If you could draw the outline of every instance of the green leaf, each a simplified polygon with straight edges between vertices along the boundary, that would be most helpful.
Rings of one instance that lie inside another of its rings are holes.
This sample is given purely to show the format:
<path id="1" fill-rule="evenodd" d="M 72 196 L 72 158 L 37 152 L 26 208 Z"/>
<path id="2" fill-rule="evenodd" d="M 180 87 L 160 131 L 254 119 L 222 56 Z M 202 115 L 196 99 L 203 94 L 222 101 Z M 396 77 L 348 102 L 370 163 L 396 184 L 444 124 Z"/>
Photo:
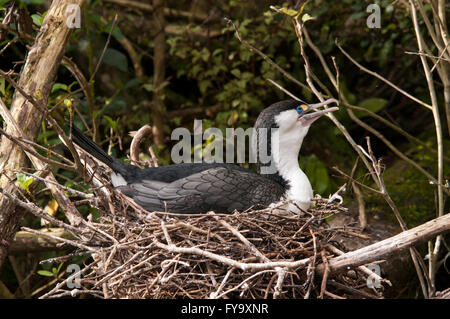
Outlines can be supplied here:
<path id="1" fill-rule="evenodd" d="M 53 92 L 60 90 L 67 91 L 68 88 L 67 85 L 66 85 L 62 83 L 55 83 L 52 88 L 51 93 L 55 93 Z"/>
<path id="2" fill-rule="evenodd" d="M 59 273 L 64 263 L 62 262 L 61 262 L 58 267 L 57 270 L 57 275 Z"/>
<path id="3" fill-rule="evenodd" d="M 17 180 L 21 187 L 27 191 L 28 193 L 29 191 L 29 187 L 32 183 L 34 181 L 33 177 L 25 175 L 21 173 L 18 173 L 17 176 Z"/>
<path id="4" fill-rule="evenodd" d="M 31 17 L 32 19 L 34 24 L 40 27 L 42 25 L 43 17 L 37 14 L 32 14 Z"/>
<path id="5" fill-rule="evenodd" d="M 311 16 L 307 13 L 305 13 L 302 17 L 302 22 L 305 22 L 310 20 L 314 20 L 316 18 Z"/>
<path id="6" fill-rule="evenodd" d="M 108 48 L 105 53 L 103 61 L 104 63 L 116 68 L 120 70 L 121 71 L 126 72 L 128 68 L 128 62 L 127 58 L 124 54 L 117 50 L 116 49 Z"/>
<path id="7" fill-rule="evenodd" d="M 147 84 L 143 84 L 142 86 L 145 90 L 149 92 L 153 92 L 153 84 L 151 83 L 145 83 Z"/>
<path id="8" fill-rule="evenodd" d="M 104 117 L 108 122 L 113 129 L 117 129 L 117 123 L 118 125 L 117 121 L 115 121 L 110 117 L 106 115 L 104 115 Z"/>
<path id="9" fill-rule="evenodd" d="M 318 166 L 315 172 L 315 191 L 320 194 L 321 194 L 326 191 L 329 185 L 329 179 L 328 172 L 325 166 L 321 166 L 324 164 L 320 163 L 323 164 Z"/>
<path id="10" fill-rule="evenodd" d="M 136 86 L 140 84 L 141 82 L 140 78 L 134 78 L 130 80 L 125 84 L 124 89 L 128 89 Z"/>
<path id="11" fill-rule="evenodd" d="M 279 11 L 286 15 L 293 17 L 295 17 L 299 15 L 301 13 L 297 11 L 292 9 L 284 8 L 280 8 Z"/>
<path id="12" fill-rule="evenodd" d="M 205 94 L 206 90 L 210 87 L 212 86 L 211 82 L 208 78 L 207 80 L 204 80 L 200 81 L 198 85 L 199 85 L 200 92 L 203 94 Z"/>
<path id="13" fill-rule="evenodd" d="M 37 273 L 42 276 L 50 277 L 54 277 L 54 274 L 52 272 L 45 270 L 38 270 Z"/>
<path id="14" fill-rule="evenodd" d="M 384 108 L 387 104 L 389 102 L 385 99 L 381 98 L 368 98 L 359 103 L 359 106 L 364 108 L 375 113 L 379 111 Z M 367 113 L 362 111 L 354 111 L 355 115 L 360 118 L 367 116 Z"/>

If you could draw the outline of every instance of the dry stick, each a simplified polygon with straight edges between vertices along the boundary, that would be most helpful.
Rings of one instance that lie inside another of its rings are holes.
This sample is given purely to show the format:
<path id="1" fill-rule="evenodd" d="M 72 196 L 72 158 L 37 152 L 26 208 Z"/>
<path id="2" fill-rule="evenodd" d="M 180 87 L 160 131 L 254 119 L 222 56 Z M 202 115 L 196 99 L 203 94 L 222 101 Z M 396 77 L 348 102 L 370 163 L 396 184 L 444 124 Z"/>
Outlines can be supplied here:
<path id="1" fill-rule="evenodd" d="M 356 183 L 349 180 L 349 185 L 350 183 L 353 189 L 358 203 L 359 219 L 361 230 L 365 229 L 367 225 L 367 216 L 365 210 L 364 200 L 361 191 Z M 358 156 L 353 167 L 350 175 L 352 179 L 356 172 L 357 167 L 358 167 L 359 158 Z"/>
<path id="2" fill-rule="evenodd" d="M 321 285 L 321 291 L 319 297 L 319 299 L 323 299 L 324 294 L 326 291 L 326 286 L 329 273 L 329 270 L 328 261 L 324 250 L 321 251 L 322 262 L 325 266 L 324 267 L 324 272 Z"/>
<path id="3" fill-rule="evenodd" d="M 226 275 L 224 277 L 220 285 L 215 292 L 211 293 L 210 295 L 210 299 L 217 299 L 217 297 L 224 287 L 229 277 L 235 269 L 234 267 L 232 268 L 230 268 Z"/>
<path id="4" fill-rule="evenodd" d="M 58 202 L 60 206 L 64 209 L 64 213 L 72 225 L 79 225 L 83 219 L 81 215 L 73 204 L 68 198 L 64 192 L 53 184 L 47 183 L 46 185 L 51 191 L 53 195 Z M 31 147 L 19 144 L 23 150 L 28 150 L 27 155 L 37 170 L 42 170 L 46 168 L 45 162 L 48 163 L 56 163 L 57 166 L 61 167 L 61 165 L 66 167 L 70 170 L 74 170 L 75 166 L 68 166 L 64 164 L 53 161 L 44 157 L 38 153 Z M 5 121 L 9 124 L 13 126 L 19 136 L 26 137 L 25 133 L 18 125 L 6 105 L 1 100 L 1 111 Z M 56 179 L 51 173 L 47 179 L 57 183 Z M 40 111 L 47 117 L 46 108 Z M 26 97 L 26 94 L 17 86 L 16 88 Z M 6 80 L 12 81 L 11 84 L 16 85 L 14 81 L 13 81 L 7 76 Z M 5 132 L 2 133 L 6 137 L 11 136 Z M 50 115 L 48 118 L 52 120 L 56 123 Z M 29 156 L 30 152 L 33 156 Z M 76 161 L 74 165 L 78 165 Z"/>
<path id="5" fill-rule="evenodd" d="M 82 72 L 77 65 L 73 61 L 68 58 L 64 56 L 61 64 L 67 68 L 72 74 L 75 78 L 79 84 L 86 97 L 90 110 L 92 121 L 95 121 L 95 115 L 94 117 L 95 104 L 90 84 Z M 91 133 L 95 140 L 97 135 L 95 122 L 92 129 L 92 132 L 82 116 L 79 117 L 83 122 L 86 127 Z M 78 110 L 76 107 L 75 110 L 78 114 Z"/>
<path id="6" fill-rule="evenodd" d="M 445 47 L 443 51 L 446 50 L 450 56 L 450 36 L 449 31 L 447 27 L 447 23 L 446 12 L 447 12 L 445 0 L 438 0 L 438 6 L 437 11 L 432 2 L 431 5 L 433 12 L 433 18 L 438 21 L 438 26 L 436 26 L 436 32 L 440 33 L 440 35 L 445 45 Z M 449 63 L 442 65 L 444 63 L 441 63 L 441 67 L 443 70 L 442 74 L 440 74 L 442 82 L 443 82 L 444 105 L 446 116 L 448 131 L 450 136 L 450 65 Z M 432 71 L 439 61 L 437 61 L 435 66 L 433 66 Z"/>
<path id="7" fill-rule="evenodd" d="M 400 158 L 415 168 L 424 175 L 431 181 L 434 183 L 440 183 L 437 179 L 416 162 L 405 155 L 397 148 L 382 134 L 380 132 L 364 122 L 354 115 L 353 111 L 347 110 L 352 120 L 365 129 L 373 134 L 385 144 L 389 148 Z"/>
<path id="8" fill-rule="evenodd" d="M 329 281 L 330 285 L 343 290 L 349 293 L 360 296 L 364 298 L 373 299 L 379 299 L 379 297 L 365 292 L 363 290 L 359 290 L 340 283 L 335 281 L 336 280 L 331 280 Z"/>
<path id="9" fill-rule="evenodd" d="M 114 17 L 114 19 L 110 30 L 104 47 L 99 59 L 96 65 L 94 70 L 89 79 L 87 89 L 88 91 L 93 90 L 93 85 L 95 76 L 97 73 L 103 60 L 104 56 L 109 45 L 112 34 L 116 26 L 118 18 L 118 17 L 117 13 Z M 97 126 L 95 121 L 96 117 L 94 115 L 94 104 L 92 103 L 93 104 L 89 104 L 91 108 L 91 114 L 92 120 L 93 140 L 97 142 Z M 88 93 L 87 97 L 92 95 L 92 93 Z M 84 76 L 80 79 L 85 80 Z M 72 126 L 72 122 L 71 120 L 71 124 Z"/>
<path id="10" fill-rule="evenodd" d="M 298 39 L 300 48 L 300 52 L 305 62 L 305 70 L 307 78 L 307 81 L 313 92 L 320 101 L 323 101 L 324 99 L 321 93 L 319 93 L 312 82 L 310 78 L 310 74 L 312 73 L 307 55 L 305 54 L 304 49 L 302 31 L 302 26 L 297 19 L 293 19 L 294 28 Z M 370 164 L 364 156 L 356 143 L 348 132 L 346 128 L 340 123 L 332 113 L 327 113 L 327 115 L 344 135 L 350 144 L 358 154 L 367 168 L 372 177 L 376 182 L 375 174 Z"/>
<path id="11" fill-rule="evenodd" d="M 68 159 L 64 156 L 50 149 L 32 141 L 22 137 L 16 137 L 18 141 L 19 141 L 47 152 L 47 156 L 53 156 L 57 158 L 59 160 L 63 162 L 66 162 L 67 164 L 72 166 L 75 167 L 75 163 Z"/>
<path id="12" fill-rule="evenodd" d="M 110 31 L 108 35 L 107 40 L 104 47 L 98 62 L 89 80 L 89 83 L 92 85 L 94 78 L 99 69 L 100 66 L 102 62 L 108 46 L 109 46 L 110 41 L 112 33 L 117 23 L 118 17 L 118 15 L 116 14 L 113 21 Z"/>
<path id="13" fill-rule="evenodd" d="M 37 147 L 48 152 L 48 151 L 53 155 L 59 159 L 66 162 L 70 165 L 74 165 L 72 162 L 59 154 L 40 145 L 32 141 L 28 140 L 24 132 L 18 125 L 16 121 L 12 115 L 10 111 L 1 98 L 0 101 L 0 114 L 3 118 L 6 123 L 12 125 L 15 129 L 19 137 L 13 137 L 5 132 L 3 129 L 0 129 L 1 134 L 5 135 L 9 139 L 17 144 L 17 141 L 23 142 L 32 146 Z M 35 154 L 37 153 L 42 158 L 46 159 L 35 151 L 31 150 Z"/>
<path id="14" fill-rule="evenodd" d="M 134 137 L 133 138 L 130 147 L 130 158 L 133 162 L 134 163 L 139 164 L 140 160 L 139 159 L 139 147 L 141 143 L 144 138 L 148 138 L 152 136 L 152 127 L 148 125 L 144 125 L 136 132 L 130 132 L 130 135 Z"/>
<path id="15" fill-rule="evenodd" d="M 171 246 L 175 246 L 172 241 L 167 229 L 165 225 L 165 223 L 162 219 L 161 222 L 161 227 L 163 231 L 164 235 L 165 238 L 168 245 Z"/>
<path id="16" fill-rule="evenodd" d="M 31 147 L 28 146 L 21 142 L 19 138 L 13 136 L 7 133 L 2 129 L 0 127 L 0 134 L 4 136 L 11 141 L 21 147 L 23 151 L 27 153 L 31 158 L 31 156 L 41 161 L 59 168 L 72 171 L 76 168 L 72 165 L 67 165 L 50 159 L 40 154 Z"/>
<path id="17" fill-rule="evenodd" d="M 274 289 L 273 299 L 278 299 L 282 291 L 282 287 L 286 274 L 286 269 L 284 268 L 280 268 L 278 269 L 277 270 L 277 282 Z"/>
<path id="18" fill-rule="evenodd" d="M 49 282 L 48 282 L 44 285 L 38 288 L 31 293 L 31 297 L 35 296 L 36 295 L 42 291 L 48 288 L 49 287 L 53 286 L 53 284 L 57 283 L 66 272 L 67 271 L 63 271 L 57 275 L 56 278 L 55 278 Z"/>
<path id="19" fill-rule="evenodd" d="M 413 55 L 418 55 L 418 56 L 422 55 L 431 58 L 429 59 L 434 59 L 437 61 L 430 70 L 431 74 L 432 73 L 435 67 L 436 67 L 440 60 L 444 60 L 445 61 L 450 62 L 450 59 L 447 59 L 442 57 L 442 52 L 440 56 L 436 56 L 426 53 L 415 52 L 407 51 L 403 52 L 406 54 Z M 443 52 L 445 52 L 444 50 Z"/>
<path id="20" fill-rule="evenodd" d="M 347 111 L 352 120 L 376 136 L 398 156 L 407 162 L 418 170 L 428 178 L 435 183 L 438 183 L 438 180 L 418 164 L 416 162 L 409 158 L 400 151 L 389 141 L 382 134 L 372 127 L 368 125 L 356 117 L 352 111 L 347 109 Z M 330 80 L 335 86 L 336 91 L 340 92 L 340 89 L 338 83 L 332 74 L 322 55 L 320 51 L 313 43 L 309 37 L 306 38 L 308 44 L 318 56 L 320 60 L 325 71 L 330 78 Z M 300 26 L 299 22 L 297 20 L 296 25 L 298 26 L 300 37 L 302 32 L 306 34 L 306 28 Z M 336 44 L 345 55 L 350 59 L 352 58 L 340 47 L 336 40 Z M 348 104 L 344 96 L 339 96 L 340 100 L 342 98 L 346 104 Z M 305 62 L 309 68 L 309 65 L 306 58 L 304 56 Z M 358 64 L 356 65 L 361 68 L 363 67 Z M 372 72 L 368 74 L 374 74 Z M 353 60 L 352 62 L 357 63 Z M 379 78 L 382 77 L 378 75 Z"/>
<path id="21" fill-rule="evenodd" d="M 375 273 L 365 266 L 358 266 L 359 271 L 360 270 L 367 275 L 381 282 L 385 282 L 390 286 L 392 286 L 392 283 L 387 279 L 382 278 L 382 277 Z M 337 248 L 330 244 L 329 244 L 325 247 L 328 249 L 332 252 L 338 255 L 342 255 L 345 254 L 345 253 Z M 325 264 L 325 268 L 329 268 L 328 265 L 328 261 L 327 259 L 327 264 Z"/>
<path id="22" fill-rule="evenodd" d="M 94 195 L 92 194 L 87 194 L 83 192 L 67 187 L 51 180 L 49 180 L 40 177 L 35 174 L 33 174 L 18 170 L 12 170 L 15 172 L 29 176 L 30 176 L 45 183 L 49 183 L 54 185 L 70 193 L 77 195 L 86 199 L 90 199 L 94 197 Z"/>
<path id="23" fill-rule="evenodd" d="M 311 258 L 307 258 L 295 261 L 290 262 L 290 261 L 285 262 L 281 261 L 264 263 L 243 263 L 227 257 L 223 256 L 204 250 L 194 247 L 179 247 L 166 245 L 160 242 L 155 239 L 154 243 L 156 246 L 169 252 L 188 254 L 192 254 L 205 257 L 227 265 L 229 266 L 238 268 L 245 271 L 251 270 L 252 271 L 257 271 L 270 269 L 274 269 L 277 267 L 284 267 L 290 269 L 303 268 L 309 263 Z"/>
<path id="24" fill-rule="evenodd" d="M 422 272 L 420 271 L 421 267 L 424 272 L 423 263 L 421 263 L 420 255 L 418 253 L 416 249 L 411 249 L 410 251 L 419 279 L 421 283 L 423 292 L 426 297 L 428 292 L 426 292 Z M 373 179 L 380 189 L 382 188 L 381 182 L 375 171 L 375 167 L 371 167 L 368 162 L 364 155 L 365 155 L 361 150 L 361 148 L 355 144 L 357 152 L 364 163 L 368 169 Z M 308 59 L 304 52 L 303 48 L 302 27 L 298 21 L 298 20 L 294 20 L 295 29 L 299 40 L 302 55 L 305 61 L 305 66 L 308 77 L 309 65 Z M 391 201 L 389 196 L 385 196 L 385 198 L 389 198 L 390 202 L 395 208 L 395 204 Z M 335 88 L 339 95 L 340 90 L 339 86 L 335 87 Z M 324 69 L 328 69 L 328 66 L 326 64 L 322 65 Z M 339 71 L 336 64 L 337 78 L 339 75 Z M 350 117 L 354 114 L 349 110 L 348 109 Z M 312 87 L 313 91 L 317 94 L 319 93 Z M 315 53 L 322 54 L 318 49 Z M 311 40 L 309 45 L 314 45 Z M 337 81 L 330 80 L 334 83 L 337 83 Z M 327 74 L 331 75 L 331 72 L 327 72 Z M 324 59 L 321 59 L 322 62 L 325 62 Z M 347 53 L 347 57 L 351 59 Z M 337 40 L 336 43 L 339 47 Z M 341 47 L 341 51 L 344 51 Z M 352 118 L 356 118 L 354 115 Z M 314 84 L 311 83 L 310 86 Z"/>
<path id="25" fill-rule="evenodd" d="M 59 126 L 54 119 L 50 116 L 46 106 L 41 107 L 41 105 L 34 100 L 31 96 L 27 94 L 10 78 L 8 74 L 0 70 L 0 76 L 4 77 L 8 82 L 10 82 L 13 87 L 17 90 L 31 103 L 39 110 L 40 110 L 53 126 L 60 136 L 63 135 L 64 141 L 67 146 L 67 141 L 65 136 Z M 34 37 L 26 33 L 21 32 L 11 28 L 3 24 L 0 24 L 0 28 L 6 29 L 19 35 L 19 37 L 34 41 L 35 39 Z M 73 147 L 68 146 L 68 147 L 75 159 L 75 162 L 78 168 L 78 160 L 77 156 L 73 152 Z M 71 66 L 75 66 L 74 70 L 79 70 L 77 66 L 73 62 Z M 65 57 L 62 61 L 66 58 L 66 61 L 71 61 Z M 68 67 L 69 71 L 72 70 Z M 73 75 L 77 78 L 76 74 Z M 76 92 L 72 92 L 73 95 Z"/>
<path id="26" fill-rule="evenodd" d="M 75 164 L 78 171 L 82 171 L 82 166 L 76 151 L 73 145 L 69 140 L 62 129 L 53 117 L 49 113 L 46 106 L 41 104 L 41 103 L 36 101 L 33 97 L 28 94 L 21 88 L 18 85 L 8 74 L 1 70 L 0 71 L 0 75 L 4 78 L 23 96 L 38 110 L 41 112 L 58 134 L 64 143 L 68 148 L 75 160 Z"/>
<path id="27" fill-rule="evenodd" d="M 420 145 L 432 153 L 437 154 L 437 152 L 435 149 L 419 139 L 405 131 L 400 127 L 381 116 L 365 108 L 353 105 L 345 101 L 340 102 L 344 107 L 359 111 L 364 112 L 371 117 L 381 122 L 390 128 L 394 130 L 412 142 L 416 143 Z M 450 163 L 450 158 L 445 156 L 444 155 L 444 159 Z M 343 96 L 340 94 L 338 95 L 341 97 Z"/>
<path id="28" fill-rule="evenodd" d="M 13 44 L 18 41 L 19 37 L 17 37 L 7 43 L 0 51 L 0 56 L 4 54 L 3 53 L 7 50 L 7 48 Z"/>
<path id="29" fill-rule="evenodd" d="M 376 172 L 377 176 L 380 186 L 380 190 L 383 197 L 388 204 L 391 208 L 395 216 L 403 231 L 407 230 L 406 224 L 402 218 L 400 213 L 394 202 L 387 191 L 384 181 L 381 169 L 381 164 L 376 159 L 373 153 L 370 142 L 370 138 L 366 137 L 368 149 L 368 157 L 371 161 L 374 169 Z M 430 281 L 429 277 L 425 276 L 426 272 L 426 268 L 424 264 L 420 254 L 415 247 L 409 249 L 411 257 L 413 261 L 424 295 L 427 299 L 430 293 L 426 291 L 425 280 L 430 288 Z"/>
<path id="30" fill-rule="evenodd" d="M 419 244 L 433 238 L 437 235 L 450 232 L 450 214 L 446 214 L 409 230 L 400 233 L 394 236 L 354 251 L 343 254 L 328 261 L 331 271 L 342 271 L 350 267 L 354 267 L 370 263 L 383 258 L 389 255 Z M 321 264 L 317 267 L 317 271 L 322 274 L 324 270 L 324 265 Z"/>
<path id="31" fill-rule="evenodd" d="M 262 274 L 270 272 L 274 272 L 277 270 L 271 269 L 266 269 L 268 270 L 263 270 L 256 273 L 246 279 L 239 284 L 228 290 L 224 292 L 216 297 L 218 299 L 239 288 L 247 282 L 256 277 L 261 275 Z"/>
<path id="32" fill-rule="evenodd" d="M 142 251 L 139 251 L 130 258 L 124 263 L 120 266 L 113 270 L 112 272 L 105 276 L 99 281 L 95 283 L 94 287 L 98 287 L 100 285 L 105 282 L 112 277 L 121 270 L 123 269 L 129 264 L 143 253 Z M 126 269 L 124 273 L 127 271 Z"/>
<path id="33" fill-rule="evenodd" d="M 55 236 L 45 233 L 26 227 L 22 227 L 22 230 L 24 230 L 35 234 L 44 237 L 46 237 L 63 242 L 69 245 L 73 246 L 92 252 L 96 252 L 96 249 L 85 245 L 80 243 L 76 241 L 71 240 Z"/>
<path id="34" fill-rule="evenodd" d="M 334 299 L 346 299 L 345 297 L 339 296 L 337 295 L 332 293 L 325 290 L 324 293 L 326 295 Z"/>
<path id="35" fill-rule="evenodd" d="M 15 195 L 7 193 L 4 189 L 0 189 L 0 192 L 11 200 L 17 205 L 22 208 L 28 211 L 34 215 L 39 217 L 47 221 L 53 225 L 59 227 L 65 228 L 67 230 L 76 238 L 75 234 L 80 234 L 81 230 L 77 228 L 67 224 L 59 220 L 54 218 L 48 214 L 40 208 L 31 202 L 27 203 L 19 199 Z"/>
<path id="36" fill-rule="evenodd" d="M 117 34 L 113 34 L 114 38 L 119 42 L 128 54 L 132 62 L 134 68 L 135 74 L 137 78 L 141 78 L 143 77 L 145 73 L 141 62 L 142 58 L 142 54 L 137 53 L 137 52 L 134 47 L 134 43 L 128 39 L 122 34 L 118 35 Z M 103 24 L 107 24 L 107 20 L 102 16 L 100 16 L 101 21 Z"/>
<path id="37" fill-rule="evenodd" d="M 366 68 L 360 64 L 349 55 L 339 44 L 336 39 L 336 41 L 335 42 L 337 46 L 344 55 L 354 64 L 360 69 L 365 72 L 375 77 L 384 82 L 396 90 L 417 103 L 431 110 L 432 110 L 432 106 L 422 101 L 403 90 L 382 76 L 377 73 L 370 70 Z"/>
<path id="38" fill-rule="evenodd" d="M 442 132 L 439 111 L 437 98 L 433 80 L 426 58 L 421 55 L 420 57 L 425 74 L 432 104 L 432 108 L 435 125 L 438 150 L 438 179 L 437 183 L 438 189 L 438 216 L 442 216 L 444 213 L 443 180 L 443 149 Z M 439 235 L 436 239 L 434 250 L 429 250 L 430 257 L 429 260 L 429 274 L 431 282 L 431 287 L 432 289 L 431 294 L 435 294 L 435 280 L 437 256 L 439 252 L 440 243 L 442 239 Z M 423 53 L 423 44 L 424 42 L 421 35 L 418 22 L 416 9 L 412 0 L 409 1 L 411 8 L 412 18 L 418 46 L 419 52 Z"/>
<path id="39" fill-rule="evenodd" d="M 300 82 L 287 72 L 279 66 L 271 59 L 266 55 L 243 39 L 242 38 L 235 24 L 230 19 L 226 18 L 224 18 L 227 23 L 232 25 L 234 28 L 236 36 L 241 43 L 251 51 L 256 53 L 282 74 L 288 79 L 310 92 L 312 92 L 310 88 L 304 84 Z"/>
<path id="40" fill-rule="evenodd" d="M 311 290 L 314 283 L 315 271 L 316 269 L 315 264 L 316 260 L 317 250 L 316 238 L 313 231 L 312 231 L 310 227 L 309 230 L 313 240 L 313 245 L 314 253 L 313 257 L 312 257 L 307 269 L 307 278 L 308 276 L 306 283 L 308 283 L 308 286 L 307 291 L 304 297 L 304 299 L 309 299 L 310 293 Z"/>
<path id="41" fill-rule="evenodd" d="M 264 262 L 271 262 L 271 260 L 265 256 L 250 242 L 237 230 L 225 221 L 220 219 L 217 215 L 216 217 L 214 212 L 208 212 L 208 215 L 212 215 L 214 219 L 227 229 L 234 235 L 242 242 L 247 246 L 247 248 L 257 256 Z"/>
<path id="42" fill-rule="evenodd" d="M 420 12 L 428 32 L 434 44 L 438 50 L 438 52 L 442 52 L 442 54 L 446 56 L 447 59 L 450 59 L 450 55 L 448 51 L 447 53 L 447 48 L 442 45 L 443 44 L 437 36 L 437 34 L 434 29 L 428 17 L 425 12 L 425 10 L 423 4 L 421 0 L 419 0 L 418 2 L 417 0 L 419 10 Z M 435 16 L 436 15 L 433 9 L 433 16 Z"/>
<path id="43" fill-rule="evenodd" d="M 149 146 L 148 150 L 150 155 L 152 159 L 153 168 L 154 167 L 159 167 L 158 162 L 158 160 L 154 151 L 152 147 L 153 146 Z"/>
<path id="44" fill-rule="evenodd" d="M 303 102 L 302 101 L 302 100 L 293 94 L 276 82 L 275 81 L 271 79 L 267 79 L 268 82 L 272 84 L 280 90 L 282 91 L 289 96 L 295 100 Z"/>
<path id="45" fill-rule="evenodd" d="M 57 285 L 50 291 L 48 292 L 44 295 L 38 298 L 40 299 L 44 299 L 48 297 L 57 291 L 62 287 L 66 285 L 69 280 L 71 281 L 77 277 L 80 278 L 85 273 L 92 267 L 97 264 L 97 261 L 94 261 L 85 267 L 79 272 L 75 272 L 63 281 Z"/>

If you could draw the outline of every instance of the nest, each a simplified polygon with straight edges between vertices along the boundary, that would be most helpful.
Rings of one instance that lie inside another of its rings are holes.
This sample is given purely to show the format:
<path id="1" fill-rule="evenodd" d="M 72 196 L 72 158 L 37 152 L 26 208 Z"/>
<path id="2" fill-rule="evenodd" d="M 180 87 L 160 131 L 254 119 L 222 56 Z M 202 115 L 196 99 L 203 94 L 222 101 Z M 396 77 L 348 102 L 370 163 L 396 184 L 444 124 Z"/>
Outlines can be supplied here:
<path id="1" fill-rule="evenodd" d="M 111 198 L 103 210 L 103 215 L 98 222 L 87 221 L 82 233 L 76 234 L 76 240 L 64 240 L 69 244 L 77 247 L 77 251 L 58 260 L 69 259 L 76 255 L 88 253 L 92 256 L 81 271 L 81 277 L 76 289 L 67 288 L 67 282 L 73 282 L 75 273 L 41 298 L 55 298 L 71 295 L 87 294 L 101 298 L 269 298 L 379 298 L 381 293 L 367 288 L 367 275 L 357 269 L 348 271 L 344 274 L 329 274 L 327 267 L 318 268 L 319 263 L 326 266 L 328 259 L 335 257 L 338 245 L 335 241 L 336 234 L 342 234 L 343 229 L 331 229 L 325 220 L 348 210 L 344 207 L 318 199 L 314 208 L 303 214 L 281 213 L 280 207 L 225 215 L 212 213 L 186 216 L 166 213 L 147 212 L 114 191 L 115 197 Z"/>

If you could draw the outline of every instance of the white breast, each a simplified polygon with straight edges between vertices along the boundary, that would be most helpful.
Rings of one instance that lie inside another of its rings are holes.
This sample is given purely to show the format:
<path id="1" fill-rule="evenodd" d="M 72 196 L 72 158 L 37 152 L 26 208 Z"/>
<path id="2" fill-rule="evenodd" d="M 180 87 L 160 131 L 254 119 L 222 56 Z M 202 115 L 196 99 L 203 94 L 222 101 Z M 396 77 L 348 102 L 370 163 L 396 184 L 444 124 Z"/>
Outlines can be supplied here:
<path id="1" fill-rule="evenodd" d="M 280 175 L 289 182 L 289 187 L 285 195 L 286 199 L 295 201 L 301 209 L 306 210 L 310 208 L 313 195 L 312 187 L 308 178 L 304 172 L 300 168 L 298 164 L 298 157 L 302 142 L 304 137 L 308 131 L 308 127 L 303 127 L 297 121 L 297 116 L 295 111 L 292 113 L 287 111 L 279 114 L 275 119 L 279 126 L 278 130 L 272 132 L 271 137 L 271 147 L 272 155 Z"/>

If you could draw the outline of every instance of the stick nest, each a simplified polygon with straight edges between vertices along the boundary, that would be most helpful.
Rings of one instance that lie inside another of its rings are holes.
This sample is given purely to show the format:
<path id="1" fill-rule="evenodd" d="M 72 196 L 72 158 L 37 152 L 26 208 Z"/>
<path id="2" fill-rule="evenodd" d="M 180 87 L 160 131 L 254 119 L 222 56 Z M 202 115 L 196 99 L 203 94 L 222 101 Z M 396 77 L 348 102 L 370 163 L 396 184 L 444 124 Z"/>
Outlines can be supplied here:
<path id="1" fill-rule="evenodd" d="M 358 270 L 350 270 L 345 274 L 329 274 L 327 267 L 320 274 L 316 269 L 318 264 L 326 264 L 326 260 L 336 256 L 327 247 L 331 244 L 338 246 L 334 241 L 337 234 L 341 235 L 346 230 L 330 228 L 325 220 L 336 214 L 346 212 L 347 208 L 318 199 L 314 208 L 303 214 L 280 213 L 280 209 L 249 210 L 245 212 L 228 215 L 216 214 L 180 215 L 164 213 L 150 213 L 133 204 L 121 194 L 114 198 L 110 198 L 99 221 L 85 223 L 75 240 L 64 241 L 78 248 L 76 252 L 64 257 L 59 257 L 59 261 L 76 255 L 89 253 L 92 257 L 81 271 L 80 286 L 76 289 L 68 289 L 66 283 L 73 280 L 73 275 L 52 289 L 42 298 L 55 298 L 70 295 L 88 294 L 103 298 L 316 298 L 381 297 L 367 290 L 366 275 Z"/>

